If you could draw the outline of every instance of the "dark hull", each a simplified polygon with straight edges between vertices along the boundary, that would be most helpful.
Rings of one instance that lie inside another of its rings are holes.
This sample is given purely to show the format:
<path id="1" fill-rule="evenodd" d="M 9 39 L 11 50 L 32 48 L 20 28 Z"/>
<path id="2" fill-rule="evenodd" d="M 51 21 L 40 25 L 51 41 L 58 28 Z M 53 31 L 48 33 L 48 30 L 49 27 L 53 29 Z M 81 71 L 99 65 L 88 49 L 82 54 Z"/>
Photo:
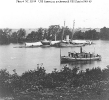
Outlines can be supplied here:
<path id="1" fill-rule="evenodd" d="M 49 45 L 52 44 L 48 41 L 49 42 L 42 42 L 44 41 L 40 42 L 44 45 Z"/>

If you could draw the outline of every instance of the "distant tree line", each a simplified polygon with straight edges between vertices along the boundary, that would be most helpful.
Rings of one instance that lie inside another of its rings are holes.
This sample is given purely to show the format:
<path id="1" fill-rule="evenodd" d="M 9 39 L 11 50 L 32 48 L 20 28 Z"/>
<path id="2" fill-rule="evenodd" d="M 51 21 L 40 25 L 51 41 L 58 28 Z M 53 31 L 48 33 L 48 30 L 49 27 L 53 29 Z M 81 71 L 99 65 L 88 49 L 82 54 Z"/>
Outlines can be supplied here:
<path id="1" fill-rule="evenodd" d="M 69 28 L 67 27 L 63 28 L 65 27 L 61 27 L 58 25 L 50 25 L 48 29 L 42 28 L 38 28 L 38 30 L 37 31 L 33 31 L 27 35 L 26 32 L 26 30 L 21 28 L 22 29 L 20 29 L 16 32 L 12 32 L 12 29 L 7 28 L 5 29 L 0 29 L 0 44 L 18 43 L 28 42 L 32 42 L 39 41 L 44 39 L 51 40 L 56 40 L 54 39 L 58 40 L 65 39 L 66 35 L 70 35 L 69 36 L 71 40 L 72 36 L 73 35 L 73 39 L 83 39 L 98 40 L 98 39 L 105 40 L 109 40 L 109 28 L 104 27 L 100 29 L 100 32 L 97 32 L 95 29 L 91 30 L 90 30 L 83 32 L 80 30 L 81 31 L 77 31 L 73 34 L 72 34 L 72 30 Z M 63 33 L 64 30 L 64 35 Z"/>

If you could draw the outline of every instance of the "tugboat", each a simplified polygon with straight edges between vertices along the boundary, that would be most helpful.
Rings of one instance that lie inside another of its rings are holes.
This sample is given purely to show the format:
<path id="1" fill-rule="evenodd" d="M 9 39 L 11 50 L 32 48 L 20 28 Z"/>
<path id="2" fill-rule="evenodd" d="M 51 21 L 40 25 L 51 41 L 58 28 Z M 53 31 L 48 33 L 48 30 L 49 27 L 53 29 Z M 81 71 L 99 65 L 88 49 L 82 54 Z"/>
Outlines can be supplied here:
<path id="1" fill-rule="evenodd" d="M 61 53 L 60 56 L 61 62 L 70 62 L 83 61 L 90 61 L 101 60 L 101 55 L 100 55 L 93 53 L 89 53 L 91 52 L 87 53 L 82 51 L 82 47 L 80 47 L 80 53 L 72 52 L 68 52 L 68 56 L 61 56 Z"/>

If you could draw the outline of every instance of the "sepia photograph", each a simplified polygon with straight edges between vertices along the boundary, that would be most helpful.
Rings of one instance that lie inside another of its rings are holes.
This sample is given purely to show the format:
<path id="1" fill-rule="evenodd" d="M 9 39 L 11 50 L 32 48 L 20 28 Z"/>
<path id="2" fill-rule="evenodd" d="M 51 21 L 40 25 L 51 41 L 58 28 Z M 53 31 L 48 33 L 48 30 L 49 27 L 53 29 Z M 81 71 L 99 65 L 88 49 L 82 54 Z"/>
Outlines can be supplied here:
<path id="1" fill-rule="evenodd" d="M 0 100 L 109 100 L 109 0 L 48 0 L 0 0 Z"/>

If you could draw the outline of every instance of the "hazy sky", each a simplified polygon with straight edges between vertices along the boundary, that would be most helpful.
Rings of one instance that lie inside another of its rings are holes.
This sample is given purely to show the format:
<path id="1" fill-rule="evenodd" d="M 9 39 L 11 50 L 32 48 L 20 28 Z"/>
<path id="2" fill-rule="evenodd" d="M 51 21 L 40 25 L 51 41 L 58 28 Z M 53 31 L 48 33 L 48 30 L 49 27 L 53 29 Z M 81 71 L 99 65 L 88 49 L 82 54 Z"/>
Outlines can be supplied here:
<path id="1" fill-rule="evenodd" d="M 35 1 L 37 2 L 31 3 L 22 2 L 24 3 L 19 3 L 15 2 L 18 0 L 0 0 L 0 28 L 37 28 L 41 27 L 43 28 L 47 28 L 51 25 L 58 25 L 63 26 L 64 24 L 64 19 L 66 23 L 67 24 L 65 25 L 72 29 L 73 25 L 73 20 L 75 20 L 75 27 L 77 28 L 79 27 L 84 28 L 82 27 L 91 28 L 100 28 L 105 27 L 103 26 L 109 27 L 109 0 L 92 0 L 92 2 L 91 3 L 87 2 L 89 3 L 39 3 L 38 0 Z M 67 0 L 60 0 L 63 1 L 69 1 Z M 61 1 L 59 0 L 53 0 L 56 1 Z M 80 1 L 84 1 L 82 0 L 77 0 Z M 22 1 L 24 0 L 20 0 L 18 1 Z M 31 0 L 27 0 L 29 1 Z M 46 1 L 48 0 L 44 0 Z"/>

